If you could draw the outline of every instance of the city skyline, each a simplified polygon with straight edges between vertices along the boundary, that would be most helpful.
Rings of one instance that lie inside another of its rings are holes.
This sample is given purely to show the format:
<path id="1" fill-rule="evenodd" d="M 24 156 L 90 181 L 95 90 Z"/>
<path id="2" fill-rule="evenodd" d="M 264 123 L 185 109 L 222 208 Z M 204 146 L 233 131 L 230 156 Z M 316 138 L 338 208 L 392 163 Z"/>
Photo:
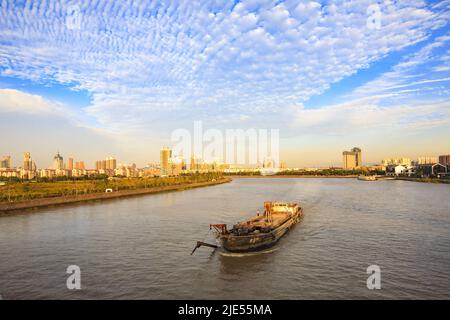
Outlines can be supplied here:
<path id="1" fill-rule="evenodd" d="M 160 145 L 171 145 L 170 133 L 179 128 L 191 130 L 193 122 L 201 119 L 207 127 L 223 131 L 229 128 L 280 129 L 280 157 L 288 166 L 323 167 L 342 164 L 341 152 L 356 145 L 364 150 L 364 163 L 369 164 L 391 157 L 437 156 L 450 153 L 449 141 L 441 137 L 450 136 L 450 86 L 448 2 L 411 1 L 407 3 L 362 1 L 347 3 L 328 1 L 321 2 L 265 1 L 257 6 L 250 1 L 235 2 L 173 3 L 150 3 L 146 4 L 97 2 L 76 5 L 33 2 L 25 4 L 6 0 L 0 4 L 0 116 L 7 139 L 2 139 L 0 153 L 11 156 L 15 165 L 24 150 L 32 152 L 34 161 L 44 168 L 52 163 L 48 156 L 59 149 L 66 156 L 81 159 L 88 164 L 112 154 L 128 163 L 136 162 L 139 166 L 158 161 Z"/>
<path id="2" fill-rule="evenodd" d="M 199 160 L 202 163 L 216 163 L 228 164 L 240 168 L 264 168 L 267 161 L 273 163 L 273 159 L 267 158 L 262 161 L 252 165 L 250 164 L 228 163 L 219 158 L 209 162 L 202 158 L 193 154 L 189 157 L 184 157 L 177 154 L 173 154 L 173 149 L 166 146 L 159 148 L 159 162 L 148 161 L 145 165 L 139 166 L 134 161 L 117 163 L 117 157 L 107 156 L 100 160 L 96 160 L 91 164 L 85 164 L 85 161 L 71 156 L 64 158 L 62 154 L 58 150 L 55 155 L 51 157 L 51 164 L 39 166 L 32 156 L 32 152 L 27 151 L 22 153 L 21 158 L 15 161 L 11 154 L 1 154 L 0 168 L 22 168 L 26 170 L 35 169 L 74 170 L 113 170 L 121 166 L 132 166 L 137 168 L 152 167 L 156 164 L 164 171 L 169 170 L 170 165 L 174 163 L 181 163 L 189 165 L 195 165 Z M 349 150 L 345 150 L 341 152 L 341 162 L 324 167 L 318 166 L 309 166 L 309 168 L 339 168 L 352 170 L 364 167 L 393 165 L 391 164 L 409 165 L 413 162 L 419 164 L 442 163 L 449 163 L 450 155 L 441 152 L 439 155 L 423 155 L 411 158 L 404 156 L 390 156 L 371 163 L 363 161 L 362 152 L 361 148 L 354 147 Z M 282 168 L 308 168 L 308 166 L 287 166 L 285 161 L 282 158 L 275 166 Z"/>

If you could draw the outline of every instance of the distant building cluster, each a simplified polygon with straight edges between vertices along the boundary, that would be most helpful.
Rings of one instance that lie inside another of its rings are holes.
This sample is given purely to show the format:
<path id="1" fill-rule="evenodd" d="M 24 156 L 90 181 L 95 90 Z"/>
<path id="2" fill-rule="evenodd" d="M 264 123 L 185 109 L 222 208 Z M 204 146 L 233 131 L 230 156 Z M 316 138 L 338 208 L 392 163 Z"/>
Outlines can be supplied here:
<path id="1" fill-rule="evenodd" d="M 430 176 L 445 176 L 450 175 L 450 155 L 442 155 L 438 157 L 432 156 L 423 156 L 414 161 L 406 157 L 383 159 L 378 170 L 385 171 L 386 175 L 397 176 L 402 175 L 413 176 L 411 175 Z M 360 148 L 355 147 L 348 151 L 343 151 L 343 169 L 350 170 L 365 168 L 362 164 L 362 152 Z M 372 169 L 377 168 L 375 165 Z"/>
<path id="2" fill-rule="evenodd" d="M 230 166 L 220 162 L 206 163 L 200 158 L 191 157 L 190 167 L 182 157 L 173 155 L 171 148 L 165 147 L 160 150 L 160 163 L 156 164 L 149 164 L 143 168 L 137 168 L 136 164 L 118 164 L 114 157 L 106 157 L 105 159 L 95 161 L 94 168 L 90 169 L 86 168 L 84 160 L 76 160 L 72 157 L 68 158 L 67 164 L 64 160 L 64 158 L 58 151 L 52 160 L 51 165 L 47 168 L 38 169 L 29 152 L 24 152 L 23 157 L 22 166 L 17 167 L 13 167 L 11 156 L 3 156 L 0 163 L 0 177 L 11 178 L 17 178 L 26 180 L 31 179 L 38 178 L 75 177 L 92 176 L 102 174 L 111 177 L 146 177 L 169 176 L 176 176 L 184 173 L 197 172 L 202 173 L 214 171 L 223 171 L 230 168 Z"/>
<path id="3" fill-rule="evenodd" d="M 438 157 L 427 156 L 419 157 L 417 161 L 413 161 L 408 158 L 388 159 L 382 160 L 382 168 L 388 176 L 398 176 L 403 175 L 408 176 L 417 175 L 426 177 L 429 176 L 446 176 L 450 175 L 450 155 L 442 155 Z"/>
<path id="4" fill-rule="evenodd" d="M 267 171 L 274 172 L 279 169 L 289 172 L 298 170 L 315 171 L 319 168 L 287 168 L 285 163 L 281 162 L 278 164 L 269 158 L 264 159 L 263 163 L 252 167 L 233 165 L 217 161 L 206 161 L 192 154 L 188 162 L 181 155 L 174 155 L 170 147 L 163 147 L 160 151 L 160 163 L 148 164 L 143 168 L 139 168 L 134 164 L 118 164 L 116 158 L 110 157 L 96 161 L 93 169 L 86 168 L 84 161 L 70 157 L 66 163 L 62 155 L 57 152 L 48 168 L 38 169 L 32 157 L 30 152 L 23 152 L 22 166 L 14 167 L 11 156 L 7 155 L 2 157 L 0 161 L 0 177 L 7 178 L 17 178 L 27 180 L 36 178 L 75 177 L 88 177 L 98 175 L 105 175 L 111 177 L 155 177 L 174 176 L 191 173 L 223 172 L 230 174 L 262 174 Z M 363 166 L 361 148 L 355 147 L 348 151 L 343 151 L 343 168 L 330 167 L 329 169 L 340 170 L 352 170 L 385 171 L 386 175 L 397 175 L 444 176 L 450 175 L 450 155 L 442 155 L 438 157 L 428 156 L 420 157 L 416 160 L 404 157 L 383 159 L 380 165 L 369 166 Z"/>
<path id="5" fill-rule="evenodd" d="M 411 159 L 407 158 L 393 158 L 389 159 L 383 159 L 381 162 L 382 167 L 385 167 L 395 165 L 411 166 L 412 162 Z"/>
<path id="6" fill-rule="evenodd" d="M 23 155 L 22 166 L 18 167 L 13 167 L 12 164 L 11 156 L 4 156 L 0 164 L 0 176 L 8 178 L 18 178 L 27 180 L 37 178 L 52 178 L 65 176 L 68 177 L 75 177 L 90 176 L 102 173 L 101 170 L 90 170 L 86 169 L 85 162 L 81 160 L 76 160 L 73 158 L 69 158 L 67 164 L 65 162 L 63 157 L 58 151 L 52 160 L 51 165 L 47 168 L 38 169 L 32 157 L 30 152 L 24 152 Z M 114 176 L 114 171 L 110 173 Z"/>
<path id="7" fill-rule="evenodd" d="M 434 164 L 438 163 L 437 157 L 423 156 L 425 157 L 419 157 L 417 163 L 419 165 Z"/>

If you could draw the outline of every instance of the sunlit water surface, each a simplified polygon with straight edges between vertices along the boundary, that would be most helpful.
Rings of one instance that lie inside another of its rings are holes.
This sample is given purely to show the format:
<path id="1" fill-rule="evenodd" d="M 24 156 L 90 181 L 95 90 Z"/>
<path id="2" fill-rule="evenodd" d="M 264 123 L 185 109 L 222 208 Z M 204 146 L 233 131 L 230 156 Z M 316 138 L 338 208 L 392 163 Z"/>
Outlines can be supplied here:
<path id="1" fill-rule="evenodd" d="M 244 178 L 226 184 L 191 190 L 46 209 L 0 217 L 0 294 L 3 299 L 122 299 L 296 299 L 335 298 L 339 299 L 366 298 L 450 298 L 450 185 L 417 183 L 402 181 L 383 181 L 369 182 L 346 179 Z M 189 255 L 197 240 L 215 241 L 208 231 L 208 223 L 226 223 L 230 225 L 253 214 L 267 200 L 298 201 L 304 208 L 305 218 L 273 248 L 260 254 L 243 255 L 226 253 L 204 247 Z M 66 267 L 77 264 L 81 269 L 81 290 L 68 290 L 66 286 Z M 368 290 L 366 268 L 374 264 L 381 268 L 381 290 Z"/>

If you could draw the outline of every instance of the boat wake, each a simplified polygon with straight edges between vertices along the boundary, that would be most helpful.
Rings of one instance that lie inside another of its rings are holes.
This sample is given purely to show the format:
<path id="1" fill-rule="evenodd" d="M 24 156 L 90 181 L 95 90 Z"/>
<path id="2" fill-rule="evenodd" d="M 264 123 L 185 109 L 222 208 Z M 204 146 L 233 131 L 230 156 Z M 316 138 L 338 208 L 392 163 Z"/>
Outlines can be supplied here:
<path id="1" fill-rule="evenodd" d="M 243 257 L 254 256 L 258 255 L 271 253 L 276 251 L 280 248 L 279 247 L 276 247 L 265 250 L 258 251 L 252 252 L 241 253 L 231 252 L 221 251 L 218 253 L 222 256 L 231 257 Z"/>

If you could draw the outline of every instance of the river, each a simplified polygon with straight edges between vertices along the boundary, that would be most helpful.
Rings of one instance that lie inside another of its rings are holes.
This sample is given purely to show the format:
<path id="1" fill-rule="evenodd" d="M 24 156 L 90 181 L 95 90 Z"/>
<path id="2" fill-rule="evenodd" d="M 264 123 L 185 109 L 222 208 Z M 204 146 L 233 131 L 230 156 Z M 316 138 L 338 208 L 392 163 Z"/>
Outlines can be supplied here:
<path id="1" fill-rule="evenodd" d="M 354 179 L 317 178 L 239 178 L 226 184 L 190 190 L 49 208 L 28 212 L 0 216 L 0 297 L 4 299 L 319 299 L 385 299 L 450 298 L 450 185 L 419 183 L 404 181 L 383 181 L 367 182 Z M 197 240 L 215 241 L 208 227 L 209 223 L 234 223 L 255 213 L 268 200 L 296 201 L 304 207 L 305 217 L 272 250 L 252 255 L 230 254 L 204 247 L 189 255 Z M 68 265 L 78 265 L 81 271 L 81 290 L 69 290 L 66 286 Z M 381 290 L 368 290 L 366 268 L 375 264 L 381 269 Z"/>

